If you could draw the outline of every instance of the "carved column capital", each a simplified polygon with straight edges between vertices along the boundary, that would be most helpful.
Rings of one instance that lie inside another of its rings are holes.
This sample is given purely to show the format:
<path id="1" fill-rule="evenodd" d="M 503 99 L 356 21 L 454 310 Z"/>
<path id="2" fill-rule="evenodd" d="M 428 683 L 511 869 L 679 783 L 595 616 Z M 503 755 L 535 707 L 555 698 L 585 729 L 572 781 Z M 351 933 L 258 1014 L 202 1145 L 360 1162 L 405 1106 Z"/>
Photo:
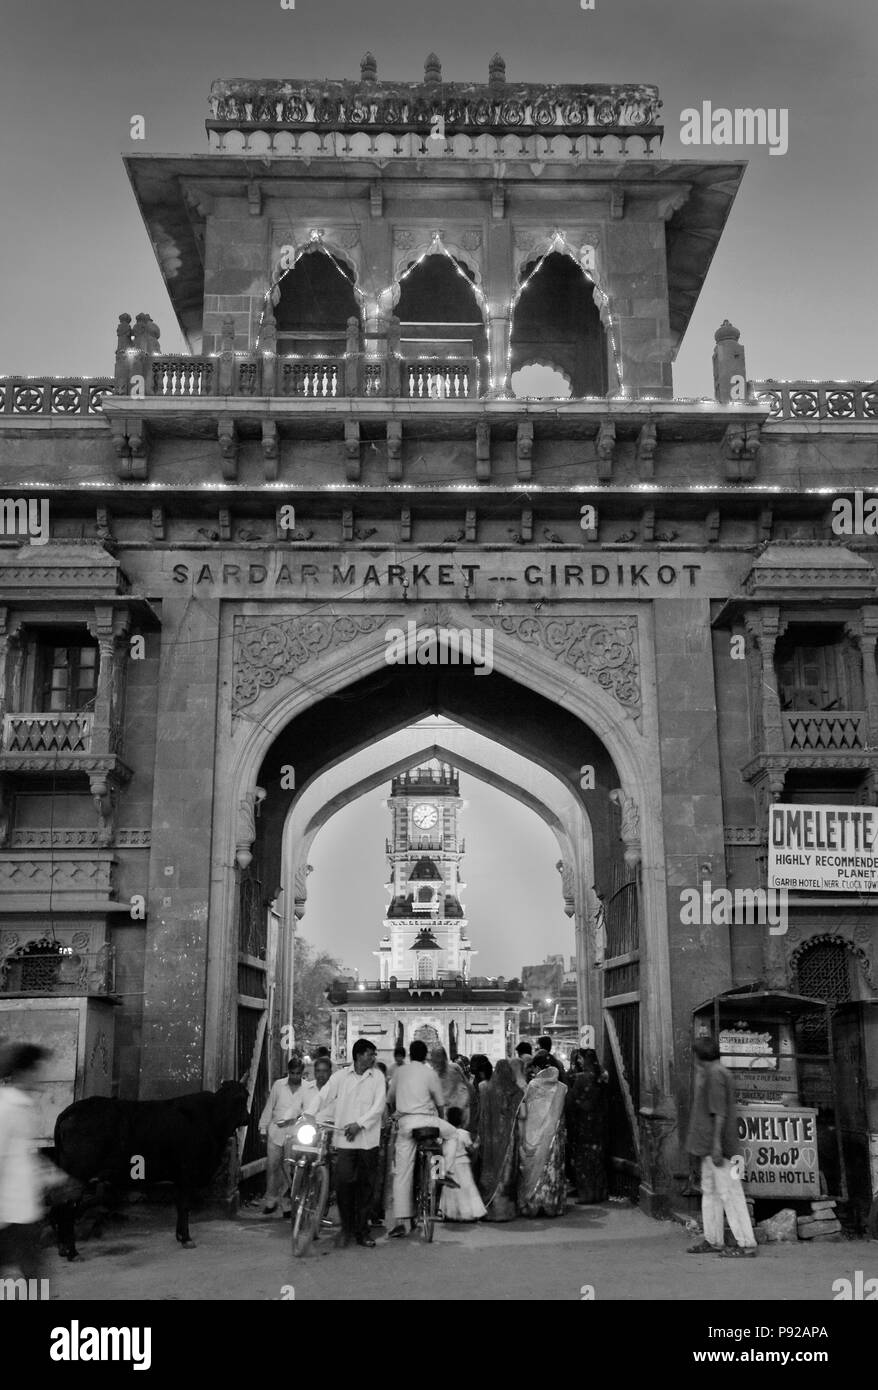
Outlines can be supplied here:
<path id="1" fill-rule="evenodd" d="M 640 811 L 633 796 L 626 795 L 623 789 L 617 788 L 609 792 L 609 800 L 620 807 L 621 821 L 620 837 L 625 846 L 624 861 L 629 868 L 634 868 L 641 862 Z"/>

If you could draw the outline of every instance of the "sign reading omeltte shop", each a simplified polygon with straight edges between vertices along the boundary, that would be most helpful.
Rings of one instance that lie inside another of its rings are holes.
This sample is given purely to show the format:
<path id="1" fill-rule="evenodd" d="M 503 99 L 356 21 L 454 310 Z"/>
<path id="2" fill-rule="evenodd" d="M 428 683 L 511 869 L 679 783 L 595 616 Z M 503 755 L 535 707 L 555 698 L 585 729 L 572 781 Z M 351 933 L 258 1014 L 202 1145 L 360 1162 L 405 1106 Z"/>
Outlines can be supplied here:
<path id="1" fill-rule="evenodd" d="M 778 805 L 771 806 L 769 817 L 769 846 L 768 887 L 778 889 L 837 892 L 878 893 L 878 809 L 871 807 L 824 805 Z"/>
<path id="2" fill-rule="evenodd" d="M 820 1194 L 817 1141 L 816 1110 L 762 1105 L 740 1106 L 738 1124 L 745 1169 L 742 1179 L 747 1195 L 755 1197 L 818 1198 Z"/>

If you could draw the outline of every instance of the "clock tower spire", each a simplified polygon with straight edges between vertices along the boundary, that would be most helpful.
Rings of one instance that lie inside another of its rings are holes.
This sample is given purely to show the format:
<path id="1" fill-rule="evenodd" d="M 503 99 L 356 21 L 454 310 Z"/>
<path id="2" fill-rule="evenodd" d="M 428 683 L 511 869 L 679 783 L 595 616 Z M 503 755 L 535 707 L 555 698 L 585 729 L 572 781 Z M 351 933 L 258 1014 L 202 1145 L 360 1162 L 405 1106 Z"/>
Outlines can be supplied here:
<path id="1" fill-rule="evenodd" d="M 460 866 L 465 846 L 458 833 L 458 814 L 462 807 L 457 770 L 437 759 L 433 759 L 394 778 L 387 806 L 391 814 L 391 838 L 386 842 L 391 875 L 386 886 L 391 897 L 384 923 L 385 933 L 378 952 L 381 983 L 386 986 L 392 978 L 418 981 L 468 979 L 472 950 L 466 931 L 467 923 L 459 895 L 461 887 Z"/>

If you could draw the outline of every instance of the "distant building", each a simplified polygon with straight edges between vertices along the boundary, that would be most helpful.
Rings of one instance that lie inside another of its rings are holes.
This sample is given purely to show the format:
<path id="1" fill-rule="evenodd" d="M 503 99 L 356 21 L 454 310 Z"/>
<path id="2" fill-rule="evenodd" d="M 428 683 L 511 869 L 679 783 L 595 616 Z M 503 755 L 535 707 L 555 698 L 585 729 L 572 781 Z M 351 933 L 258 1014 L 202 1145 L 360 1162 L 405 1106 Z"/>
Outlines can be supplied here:
<path id="1" fill-rule="evenodd" d="M 514 1054 L 522 992 L 513 981 L 471 978 L 470 964 L 473 951 L 460 898 L 460 866 L 465 846 L 458 833 L 459 793 L 458 772 L 448 764 L 433 759 L 394 778 L 387 806 L 391 813 L 392 835 L 386 845 L 391 871 L 386 886 L 391 897 L 384 923 L 384 934 L 374 955 L 378 958 L 379 979 L 353 985 L 351 981 L 336 980 L 328 995 L 333 1008 L 333 1059 L 347 1061 L 351 1042 L 358 1036 L 372 1037 L 381 1060 L 390 1060 L 395 1046 L 421 1039 L 431 1046 L 444 1045 L 451 1057 L 481 1052 L 493 1060 Z"/>

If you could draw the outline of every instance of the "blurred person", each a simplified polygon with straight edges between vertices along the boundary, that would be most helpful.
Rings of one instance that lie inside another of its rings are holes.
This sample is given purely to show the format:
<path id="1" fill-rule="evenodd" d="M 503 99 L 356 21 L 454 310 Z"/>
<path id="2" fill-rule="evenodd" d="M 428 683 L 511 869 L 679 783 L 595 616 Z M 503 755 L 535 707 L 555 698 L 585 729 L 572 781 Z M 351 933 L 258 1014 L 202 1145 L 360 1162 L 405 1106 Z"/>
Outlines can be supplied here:
<path id="1" fill-rule="evenodd" d="M 479 1154 L 479 1190 L 486 1207 L 486 1219 L 490 1221 L 513 1220 L 517 1214 L 516 1199 L 518 1168 L 518 1112 L 523 1100 L 523 1094 L 513 1061 L 502 1059 L 497 1062 L 490 1080 L 480 1087 Z"/>
<path id="2" fill-rule="evenodd" d="M 688 1248 L 687 1254 L 715 1253 L 727 1257 L 757 1256 L 757 1248 L 741 1179 L 736 1175 L 731 1160 L 741 1152 L 737 1126 L 738 1115 L 733 1073 L 721 1065 L 719 1047 L 712 1038 L 700 1038 L 693 1043 L 694 1092 L 687 1144 L 687 1150 L 701 1161 L 701 1176 L 703 1240 Z M 724 1215 L 737 1245 L 724 1249 Z"/>
<path id="3" fill-rule="evenodd" d="M 430 1065 L 439 1079 L 444 1099 L 443 1103 L 445 1110 L 450 1106 L 457 1106 L 463 1111 L 464 1123 L 468 1125 L 471 1108 L 471 1087 L 459 1067 L 449 1062 L 446 1050 L 440 1046 L 434 1046 L 430 1054 Z"/>
<path id="4" fill-rule="evenodd" d="M 528 1042 L 521 1041 L 516 1046 L 516 1059 L 511 1062 L 519 1086 L 523 1091 L 527 1084 L 526 1070 L 528 1064 L 532 1058 L 533 1052 L 532 1045 Z"/>
<path id="5" fill-rule="evenodd" d="M 551 1064 L 549 1054 L 541 1049 L 531 1060 L 528 1069 L 528 1083 L 519 1113 L 519 1170 L 517 1204 L 521 1215 L 531 1217 L 555 1217 L 563 1214 L 566 1204 L 565 1155 L 565 1127 L 564 1114 L 567 1086 L 559 1080 L 557 1067 Z"/>
<path id="6" fill-rule="evenodd" d="M 405 1047 L 401 1045 L 397 1045 L 394 1049 L 393 1054 L 393 1061 L 387 1073 L 387 1079 L 389 1084 L 398 1067 L 403 1066 L 406 1060 L 406 1052 Z"/>
<path id="7" fill-rule="evenodd" d="M 455 1187 L 443 1186 L 440 1202 L 440 1209 L 446 1220 L 466 1222 L 481 1220 L 486 1214 L 486 1208 L 480 1196 L 471 1171 L 471 1154 L 477 1143 L 462 1126 L 462 1112 L 459 1107 L 450 1107 L 446 1113 L 447 1122 L 453 1127 L 454 1133 L 443 1141 L 443 1156 L 445 1160 L 446 1176 L 454 1181 Z"/>
<path id="8" fill-rule="evenodd" d="M 289 1177 L 284 1168 L 284 1142 L 289 1128 L 303 1114 L 314 1114 L 318 1103 L 316 1082 L 304 1080 L 304 1061 L 295 1052 L 288 1060 L 286 1077 L 279 1078 L 272 1086 L 259 1121 L 259 1132 L 267 1141 L 266 1191 L 263 1214 L 270 1215 L 275 1211 L 280 1199 L 282 1212 L 287 1217 L 290 1212 Z"/>
<path id="9" fill-rule="evenodd" d="M 608 1196 L 606 1157 L 608 1134 L 608 1080 L 593 1049 L 582 1049 L 572 1059 L 575 1068 L 568 1076 L 568 1089 L 565 1104 L 568 1155 L 572 1180 L 575 1184 L 578 1204 L 592 1204 L 606 1201 Z"/>
<path id="10" fill-rule="evenodd" d="M 43 1256 L 40 1241 L 42 1218 L 46 1209 L 44 1194 L 51 1186 L 63 1186 L 67 1177 L 38 1153 L 36 1139 L 37 1112 L 34 1097 L 43 1062 L 50 1056 L 48 1049 L 34 1044 L 7 1044 L 0 1049 L 0 1099 L 0 1268 L 13 1266 L 26 1279 L 40 1279 L 43 1266 Z"/>

